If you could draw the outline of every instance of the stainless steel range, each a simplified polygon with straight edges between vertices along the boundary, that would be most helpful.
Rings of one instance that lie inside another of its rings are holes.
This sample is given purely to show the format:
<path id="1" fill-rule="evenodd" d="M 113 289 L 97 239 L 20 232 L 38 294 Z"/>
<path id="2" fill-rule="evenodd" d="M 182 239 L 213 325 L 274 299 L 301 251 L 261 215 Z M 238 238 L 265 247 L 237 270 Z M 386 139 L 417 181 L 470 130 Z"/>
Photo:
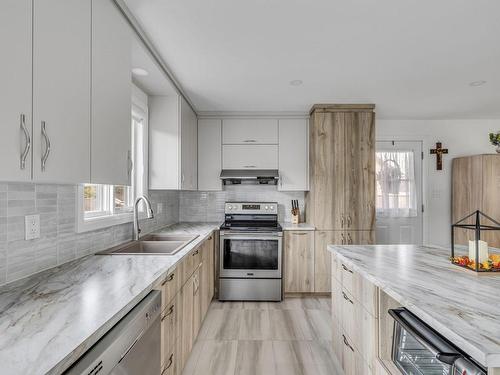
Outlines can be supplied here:
<path id="1" fill-rule="evenodd" d="M 219 300 L 254 301 L 281 301 L 282 297 L 282 229 L 278 222 L 278 206 L 276 202 L 226 202 L 225 207 L 225 221 L 220 228 L 220 253 Z"/>

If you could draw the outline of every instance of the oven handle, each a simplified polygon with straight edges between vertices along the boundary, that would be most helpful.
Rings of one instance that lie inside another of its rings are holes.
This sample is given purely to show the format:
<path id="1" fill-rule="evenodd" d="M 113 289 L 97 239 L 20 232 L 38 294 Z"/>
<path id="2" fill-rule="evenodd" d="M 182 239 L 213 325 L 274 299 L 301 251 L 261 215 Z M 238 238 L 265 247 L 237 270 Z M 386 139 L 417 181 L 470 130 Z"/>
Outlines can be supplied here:
<path id="1" fill-rule="evenodd" d="M 405 308 L 400 308 L 396 309 L 391 309 L 387 311 L 395 320 L 399 324 L 423 345 L 431 351 L 438 360 L 452 367 L 457 359 L 463 357 L 460 353 L 457 352 L 429 327 L 428 327 L 421 321 Z"/>
<path id="2" fill-rule="evenodd" d="M 276 241 L 282 238 L 281 236 L 277 235 L 262 235 L 254 234 L 256 235 L 240 234 L 220 234 L 220 238 L 223 239 L 234 240 L 232 239 L 239 240 L 276 240 Z"/>

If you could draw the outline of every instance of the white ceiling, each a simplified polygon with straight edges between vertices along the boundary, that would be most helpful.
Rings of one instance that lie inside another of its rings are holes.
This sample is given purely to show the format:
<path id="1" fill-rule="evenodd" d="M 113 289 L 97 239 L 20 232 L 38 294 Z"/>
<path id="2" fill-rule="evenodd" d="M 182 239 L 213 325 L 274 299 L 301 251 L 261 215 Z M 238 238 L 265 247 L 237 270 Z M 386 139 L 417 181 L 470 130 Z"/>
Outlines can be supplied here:
<path id="1" fill-rule="evenodd" d="M 500 118 L 500 0 L 492 0 L 212 0 L 124 0 L 137 18 L 198 111 L 306 111 L 315 103 L 369 102 L 376 104 L 379 117 L 388 118 Z M 484 86 L 472 87 L 468 83 L 480 80 L 488 81 Z M 298 79 L 304 81 L 302 86 L 291 86 L 288 82 Z"/>
<path id="2" fill-rule="evenodd" d="M 142 42 L 137 38 L 132 39 L 132 53 L 131 55 L 132 69 L 139 68 L 146 70 L 149 74 L 145 76 L 132 75 L 133 82 L 145 92 L 149 95 L 171 95 L 176 93 L 174 88 L 144 46 Z"/>

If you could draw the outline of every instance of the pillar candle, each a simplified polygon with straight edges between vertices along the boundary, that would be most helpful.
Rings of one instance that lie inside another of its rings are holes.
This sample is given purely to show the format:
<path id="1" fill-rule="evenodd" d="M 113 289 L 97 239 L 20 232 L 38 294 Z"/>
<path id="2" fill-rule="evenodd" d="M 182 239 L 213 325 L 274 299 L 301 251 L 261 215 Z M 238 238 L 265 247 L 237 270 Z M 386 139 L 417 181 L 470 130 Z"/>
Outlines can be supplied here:
<path id="1" fill-rule="evenodd" d="M 488 260 L 489 255 L 488 254 L 488 246 L 487 242 L 480 240 L 478 241 L 479 253 L 479 263 L 483 263 L 483 262 Z M 476 261 L 476 242 L 474 241 L 469 241 L 469 259 Z"/>

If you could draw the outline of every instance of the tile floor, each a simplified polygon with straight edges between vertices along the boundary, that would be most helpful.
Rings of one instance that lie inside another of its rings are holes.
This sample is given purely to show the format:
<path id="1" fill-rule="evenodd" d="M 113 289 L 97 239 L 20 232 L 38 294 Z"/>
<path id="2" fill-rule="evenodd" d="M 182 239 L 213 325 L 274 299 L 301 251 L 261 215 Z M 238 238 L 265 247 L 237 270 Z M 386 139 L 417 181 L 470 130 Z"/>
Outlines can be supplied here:
<path id="1" fill-rule="evenodd" d="M 308 298 L 288 298 L 280 303 L 252 302 L 223 302 L 214 301 L 211 305 L 189 359 L 182 375 L 324 375 L 343 374 L 332 351 L 331 338 L 332 331 L 329 298 L 306 297 Z"/>

